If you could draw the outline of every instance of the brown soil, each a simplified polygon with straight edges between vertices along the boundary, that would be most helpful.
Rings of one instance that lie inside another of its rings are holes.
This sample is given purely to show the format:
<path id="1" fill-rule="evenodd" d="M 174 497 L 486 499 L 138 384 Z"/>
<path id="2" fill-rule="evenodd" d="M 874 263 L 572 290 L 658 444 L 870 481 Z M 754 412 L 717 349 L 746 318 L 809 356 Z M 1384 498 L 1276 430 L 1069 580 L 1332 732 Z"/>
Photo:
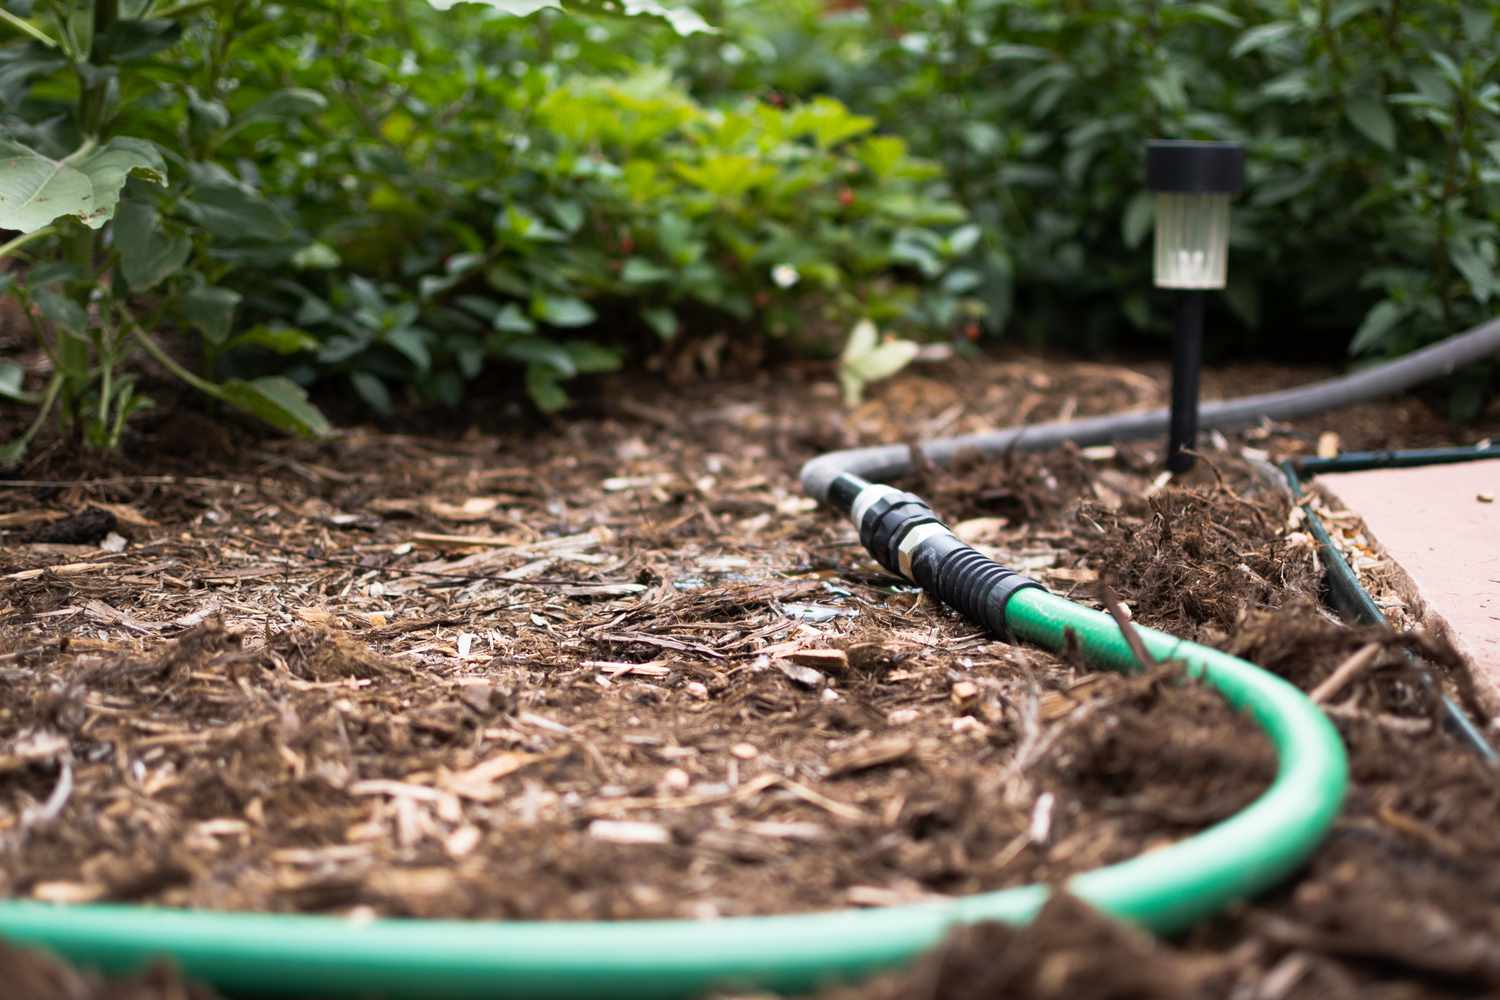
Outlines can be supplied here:
<path id="1" fill-rule="evenodd" d="M 801 498 L 795 470 L 817 451 L 872 440 L 905 440 L 1161 402 L 1160 375 L 1098 365 L 1002 361 L 925 368 L 878 387 L 860 410 L 844 413 L 822 368 L 784 369 L 746 381 L 671 387 L 621 379 L 569 424 L 424 437 L 354 430 L 321 444 L 262 439 L 175 413 L 107 469 L 49 450 L 0 496 L 0 893 L 58 901 L 111 900 L 228 909 L 500 918 L 700 917 L 898 903 L 1047 880 L 1124 858 L 1233 814 L 1266 785 L 1273 761 L 1257 731 L 1207 692 L 1158 671 L 1138 679 L 1092 674 L 1074 658 L 996 643 L 873 566 L 846 525 Z M 1243 455 L 1305 453 L 1331 428 L 1347 448 L 1473 441 L 1500 427 L 1500 411 L 1476 427 L 1453 428 L 1411 399 L 1204 443 L 1207 461 L 1184 485 L 1157 485 L 1151 448 L 1070 450 L 923 472 L 911 482 L 969 538 L 1079 601 L 1108 581 L 1142 622 L 1214 642 L 1313 688 L 1368 642 L 1381 647 L 1375 665 L 1332 699 L 1331 711 L 1352 747 L 1356 785 L 1334 836 L 1296 882 L 1169 945 L 1156 943 L 1062 899 L 1033 927 L 967 929 L 919 966 L 848 995 L 976 998 L 1008 987 L 1015 996 L 1470 996 L 1500 989 L 1495 778 L 1433 725 L 1433 708 L 1392 636 L 1335 625 L 1316 604 L 1320 575 L 1284 494 Z M 160 972 L 112 986 L 18 952 L 4 952 L 0 972 L 38 996 L 180 998 L 188 987 Z M 1314 374 L 1258 369 L 1214 375 L 1209 390 L 1228 393 L 1308 380 Z"/>

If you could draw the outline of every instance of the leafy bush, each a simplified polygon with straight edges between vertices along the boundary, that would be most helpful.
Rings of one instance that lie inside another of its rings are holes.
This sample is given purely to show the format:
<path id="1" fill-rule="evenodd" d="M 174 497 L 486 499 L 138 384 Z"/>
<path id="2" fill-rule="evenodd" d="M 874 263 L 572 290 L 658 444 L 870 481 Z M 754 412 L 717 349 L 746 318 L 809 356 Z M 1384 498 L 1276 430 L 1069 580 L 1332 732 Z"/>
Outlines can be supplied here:
<path id="1" fill-rule="evenodd" d="M 523 364 L 532 398 L 546 409 L 566 402 L 559 382 L 577 372 L 611 367 L 632 332 L 669 341 L 685 331 L 762 329 L 776 335 L 845 329 L 851 316 L 868 315 L 890 326 L 953 323 L 964 313 L 962 274 L 924 297 L 911 282 L 892 279 L 896 267 L 936 281 L 978 230 L 945 231 L 964 219 L 956 204 L 926 194 L 938 168 L 912 159 L 899 139 L 870 135 L 873 124 L 828 98 L 787 109 L 746 102 L 711 110 L 694 102 L 662 72 L 641 70 L 624 77 L 577 76 L 527 62 L 512 76 L 473 81 L 465 94 L 431 92 L 463 80 L 459 71 L 431 73 L 405 84 L 376 78 L 386 67 L 367 64 L 359 93 L 401 93 L 401 103 L 352 142 L 353 121 L 297 156 L 276 158 L 287 171 L 264 182 L 302 200 L 302 216 L 339 255 L 374 281 L 285 280 L 252 300 L 266 315 L 288 315 L 320 341 L 316 360 L 322 371 L 347 367 L 357 391 L 376 408 L 384 408 L 387 382 L 412 383 L 429 399 L 451 401 L 488 360 Z M 423 65 L 442 65 L 436 44 Z"/>
<path id="2" fill-rule="evenodd" d="M 1500 284 L 1500 80 L 1496 6 L 1483 0 L 1414 4 L 1391 0 L 1230 0 L 1216 3 L 1159 3 L 1152 0 L 950 0 L 895 0 L 863 6 L 798 0 L 743 0 L 713 15 L 726 26 L 723 38 L 698 40 L 677 58 L 702 92 L 780 89 L 834 94 L 907 137 L 916 153 L 942 158 L 960 198 L 984 229 L 975 257 L 992 326 L 1010 326 L 1036 339 L 1097 345 L 1130 329 L 1164 328 L 1165 319 L 1148 304 L 1151 202 L 1143 190 L 1143 145 L 1151 137 L 1234 139 L 1249 147 L 1249 189 L 1236 205 L 1229 304 L 1245 328 L 1289 343 L 1351 336 L 1354 353 L 1398 353 L 1493 316 Z"/>
<path id="3" fill-rule="evenodd" d="M 471 3 L 441 14 L 448 0 L 365 5 L 319 0 L 285 6 L 252 0 L 164 5 L 157 0 L 11 3 L 0 20 L 19 32 L 0 55 L 0 226 L 21 232 L 0 250 L 27 260 L 0 278 L 22 306 L 52 374 L 40 392 L 29 392 L 19 365 L 0 362 L 0 394 L 40 405 L 34 427 L 0 454 L 12 464 L 55 405 L 88 445 L 112 447 L 145 400 L 132 361 L 140 351 L 202 392 L 287 430 L 316 435 L 328 426 L 304 392 L 318 380 L 340 379 L 377 410 L 389 410 L 397 393 L 452 404 L 487 365 L 519 366 L 531 398 L 545 409 L 565 404 L 564 379 L 613 367 L 639 333 L 657 340 L 714 328 L 777 333 L 838 328 L 866 314 L 890 326 L 951 325 L 978 313 L 964 297 L 974 277 L 948 268 L 979 236 L 942 192 L 936 169 L 830 97 L 787 108 L 738 99 L 719 109 L 697 104 L 664 73 L 641 70 L 608 36 L 549 12 L 521 21 Z M 582 10 L 645 14 L 687 33 L 702 29 L 696 14 L 643 1 L 587 0 Z M 486 0 L 489 7 L 518 14 L 548 5 L 540 0 Z"/>

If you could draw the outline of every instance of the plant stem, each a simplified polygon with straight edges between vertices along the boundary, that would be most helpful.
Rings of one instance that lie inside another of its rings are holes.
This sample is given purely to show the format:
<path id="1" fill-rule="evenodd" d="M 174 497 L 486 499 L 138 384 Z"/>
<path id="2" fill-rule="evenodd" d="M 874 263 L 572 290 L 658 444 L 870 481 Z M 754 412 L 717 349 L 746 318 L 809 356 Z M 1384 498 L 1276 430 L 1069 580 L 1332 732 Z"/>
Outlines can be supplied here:
<path id="1" fill-rule="evenodd" d="M 101 80 L 92 84 L 86 83 L 81 89 L 79 105 L 79 124 L 81 132 L 87 137 L 99 137 L 103 131 L 105 114 L 107 107 L 109 81 Z M 114 26 L 118 19 L 119 9 L 119 0 L 94 0 L 93 37 L 96 41 Z M 104 65 L 97 56 L 99 47 L 95 43 L 87 55 L 88 62 L 96 67 Z"/>
<path id="2" fill-rule="evenodd" d="M 33 307 L 33 302 L 25 286 L 21 285 L 14 290 L 22 312 L 30 327 L 35 340 L 47 356 L 54 372 L 60 372 L 64 369 L 58 353 L 49 342 L 45 336 L 40 322 Z"/>
<path id="3" fill-rule="evenodd" d="M 173 359 L 141 326 L 132 321 L 132 334 L 149 355 L 174 375 L 190 386 L 215 399 L 224 399 L 224 394 L 220 387 L 198 376 Z"/>
<path id="4" fill-rule="evenodd" d="M 0 260 L 31 242 L 51 235 L 56 232 L 55 227 L 48 225 L 29 233 L 20 235 L 0 246 Z"/>
<path id="5" fill-rule="evenodd" d="M 9 24 L 13 27 L 50 48 L 58 47 L 58 42 L 45 32 L 28 21 L 0 7 L 0 21 Z"/>
<path id="6" fill-rule="evenodd" d="M 46 389 L 36 417 L 23 434 L 18 438 L 6 444 L 3 450 L 9 453 L 18 461 L 31 441 L 44 425 L 49 414 L 55 403 L 64 380 L 63 374 L 58 372 L 53 374 Z"/>

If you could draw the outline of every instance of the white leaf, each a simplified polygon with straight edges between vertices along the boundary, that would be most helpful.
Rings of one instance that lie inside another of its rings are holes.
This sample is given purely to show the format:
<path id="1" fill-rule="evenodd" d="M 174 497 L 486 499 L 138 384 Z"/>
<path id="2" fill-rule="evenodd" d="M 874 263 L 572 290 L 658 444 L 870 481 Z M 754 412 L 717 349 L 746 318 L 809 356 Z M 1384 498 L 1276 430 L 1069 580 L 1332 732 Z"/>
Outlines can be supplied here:
<path id="1" fill-rule="evenodd" d="M 848 405 L 856 405 L 862 398 L 864 387 L 869 383 L 890 377 L 900 371 L 916 357 L 920 350 L 916 343 L 892 338 L 878 343 L 878 332 L 872 322 L 864 320 L 854 327 L 840 360 L 839 377 Z"/>
<path id="2" fill-rule="evenodd" d="M 710 33 L 714 30 L 694 11 L 685 7 L 672 7 L 650 0 L 571 0 L 566 6 L 557 0 L 428 0 L 438 10 L 448 10 L 460 3 L 479 3 L 510 15 L 523 17 L 544 9 L 568 10 L 586 14 L 593 14 L 654 17 L 665 21 L 677 34 Z"/>
<path id="3" fill-rule="evenodd" d="M 659 17 L 666 21 L 678 35 L 687 35 L 695 33 L 712 33 L 713 30 L 706 21 L 693 10 L 683 7 L 668 7 L 650 0 L 623 0 L 623 12 L 628 16 L 643 15 Z"/>

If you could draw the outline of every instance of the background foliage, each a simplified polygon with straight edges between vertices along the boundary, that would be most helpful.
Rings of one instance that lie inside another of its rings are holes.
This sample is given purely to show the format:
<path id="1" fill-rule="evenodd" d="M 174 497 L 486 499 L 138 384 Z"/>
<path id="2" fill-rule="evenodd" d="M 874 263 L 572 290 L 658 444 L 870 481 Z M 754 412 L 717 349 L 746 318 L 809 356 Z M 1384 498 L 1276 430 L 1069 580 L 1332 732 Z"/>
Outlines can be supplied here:
<path id="1" fill-rule="evenodd" d="M 442 13 L 417 0 L 387 4 L 219 2 L 162 10 L 145 0 L 127 0 L 100 26 L 97 4 L 23 7 L 33 33 L 0 48 L 1 224 L 24 233 L 5 248 L 28 261 L 6 275 L 49 356 L 52 377 L 40 394 L 93 446 L 116 444 L 130 414 L 145 404 L 129 361 L 144 353 L 201 391 L 288 430 L 318 434 L 327 427 L 303 391 L 319 383 L 345 386 L 375 410 L 389 412 L 402 394 L 425 403 L 455 403 L 480 373 L 517 370 L 534 405 L 551 410 L 566 404 L 565 379 L 615 367 L 631 346 L 720 333 L 818 338 L 869 316 L 889 329 L 949 327 L 976 311 L 945 273 L 979 236 L 940 184 L 940 171 L 829 96 L 785 106 L 729 96 L 706 107 L 663 72 L 634 61 L 596 18 L 585 28 L 552 11 L 522 21 L 470 3 Z M 632 0 L 628 10 L 684 32 L 702 26 L 694 15 Z M 0 369 L 0 393 L 37 400 L 16 364 Z M 554 29 L 590 40 L 586 46 L 553 37 Z M 633 22 L 630 39 L 653 33 Z"/>
<path id="2" fill-rule="evenodd" d="M 984 229 L 975 257 L 992 328 L 1019 331 L 1034 341 L 1099 348 L 1131 330 L 1164 330 L 1171 312 L 1148 302 L 1151 203 L 1143 188 L 1143 143 L 1150 137 L 1232 139 L 1249 147 L 1249 188 L 1236 205 L 1229 305 L 1241 342 L 1280 351 L 1347 347 L 1356 354 L 1399 354 L 1495 315 L 1500 301 L 1500 52 L 1497 5 L 1487 0 L 1229 0 L 1213 4 L 1143 0 L 895 0 L 867 5 L 787 0 L 732 0 L 709 9 L 725 34 L 668 54 L 703 94 L 764 89 L 836 95 L 905 136 L 917 153 L 941 158 L 964 204 Z"/>
<path id="3" fill-rule="evenodd" d="M 1091 350 L 1161 333 L 1170 311 L 1149 293 L 1150 200 L 1142 191 L 1142 143 L 1152 136 L 1238 139 L 1250 148 L 1250 188 L 1236 205 L 1232 282 L 1214 339 L 1264 349 L 1395 354 L 1494 316 L 1500 292 L 1500 98 L 1496 7 L 1486 2 L 1375 0 L 881 0 L 702 0 L 695 13 L 636 0 L 592 0 L 518 19 L 473 3 L 231 0 L 11 0 L 0 33 L 0 224 L 13 230 L 0 280 L 23 305 L 45 362 L 0 362 L 0 394 L 59 412 L 84 442 L 110 447 L 146 399 L 136 380 L 143 355 L 212 396 L 287 429 L 316 434 L 326 426 L 303 390 L 341 388 L 381 412 L 403 401 L 456 403 L 474 378 L 517 379 L 538 407 L 564 406 L 566 380 L 683 339 L 771 337 L 824 351 L 859 319 L 930 338 L 989 331 Z M 517 14 L 549 5 L 541 0 L 485 0 Z M 1463 410 L 1479 401 L 1476 381 L 1455 397 Z"/>

